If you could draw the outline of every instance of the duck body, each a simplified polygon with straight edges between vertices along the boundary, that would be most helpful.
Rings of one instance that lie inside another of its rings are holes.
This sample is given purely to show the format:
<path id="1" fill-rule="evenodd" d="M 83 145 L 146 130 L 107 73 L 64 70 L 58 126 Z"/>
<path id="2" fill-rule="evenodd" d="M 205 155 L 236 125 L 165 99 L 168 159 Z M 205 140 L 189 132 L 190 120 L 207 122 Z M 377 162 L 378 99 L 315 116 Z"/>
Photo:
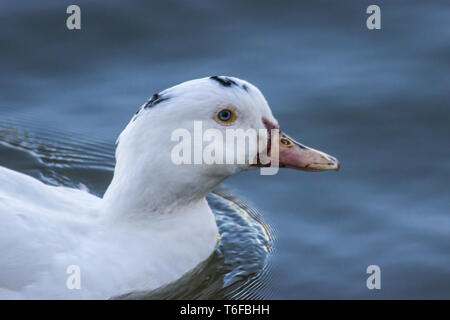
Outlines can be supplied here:
<path id="1" fill-rule="evenodd" d="M 4 168 L 0 166 L 0 186 L 9 186 L 0 190 L 0 299 L 105 299 L 135 291 L 148 291 L 176 280 L 210 255 L 216 246 L 218 232 L 214 217 L 205 201 L 193 204 L 182 212 L 145 223 L 128 223 L 104 219 L 101 215 L 102 200 L 86 191 L 63 187 L 49 186 L 29 176 Z M 71 266 L 79 266 L 80 288 L 71 288 L 67 284 L 73 274 Z M 181 220 L 178 214 L 184 215 Z"/>

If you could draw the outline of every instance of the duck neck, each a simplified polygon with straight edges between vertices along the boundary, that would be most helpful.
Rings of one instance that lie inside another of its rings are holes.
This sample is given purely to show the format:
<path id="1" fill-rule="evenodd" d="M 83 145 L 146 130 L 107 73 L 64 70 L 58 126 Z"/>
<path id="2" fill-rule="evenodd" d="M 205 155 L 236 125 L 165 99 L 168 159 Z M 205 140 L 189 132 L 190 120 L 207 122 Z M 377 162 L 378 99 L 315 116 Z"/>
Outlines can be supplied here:
<path id="1" fill-rule="evenodd" d="M 129 218 L 134 220 L 145 219 L 170 215 L 174 215 L 178 212 L 184 212 L 190 208 L 195 208 L 211 214 L 205 198 L 210 191 L 223 180 L 217 177 L 211 177 L 195 178 L 191 175 L 196 170 L 192 168 L 174 168 L 170 169 L 154 166 L 153 165 L 151 170 L 146 170 L 137 166 L 127 166 L 126 171 L 118 161 L 116 166 L 113 179 L 103 197 L 102 202 L 104 215 L 113 218 Z"/>
<path id="2" fill-rule="evenodd" d="M 173 145 L 163 137 L 170 137 L 171 128 L 158 126 L 156 123 L 143 121 L 132 121 L 119 136 L 116 152 L 116 164 L 112 181 L 103 197 L 103 206 L 105 215 L 115 217 L 151 218 L 157 216 L 174 214 L 178 211 L 185 211 L 186 208 L 198 205 L 203 207 L 207 206 L 205 199 L 206 195 L 230 174 L 219 173 L 210 166 L 206 167 L 193 164 L 184 164 L 176 165 L 172 160 L 171 156 Z M 152 132 L 148 132 L 148 127 L 159 127 Z"/>
<path id="3" fill-rule="evenodd" d="M 116 218 L 120 217 L 134 219 L 132 220 L 157 217 L 161 216 L 174 215 L 181 211 L 186 211 L 187 208 L 196 208 L 208 212 L 209 208 L 206 202 L 206 193 L 194 192 L 194 188 L 174 188 L 170 186 L 151 182 L 145 185 L 135 182 L 131 183 L 127 176 L 126 180 L 118 178 L 114 178 L 102 199 L 105 215 Z"/>

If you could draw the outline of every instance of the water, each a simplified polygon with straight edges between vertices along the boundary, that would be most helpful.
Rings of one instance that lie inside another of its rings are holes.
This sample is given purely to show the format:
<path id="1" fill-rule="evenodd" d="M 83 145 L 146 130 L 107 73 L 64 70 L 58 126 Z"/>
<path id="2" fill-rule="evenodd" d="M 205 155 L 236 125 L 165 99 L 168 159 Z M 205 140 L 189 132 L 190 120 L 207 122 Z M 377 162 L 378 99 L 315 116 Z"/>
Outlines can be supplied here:
<path id="1" fill-rule="evenodd" d="M 270 276 L 262 276 L 257 284 L 235 289 L 245 296 L 281 298 L 450 298 L 450 190 L 449 107 L 450 26 L 448 1 L 377 1 L 382 11 L 382 31 L 368 31 L 365 25 L 365 10 L 371 1 L 316 1 L 284 3 L 270 1 L 184 2 L 168 1 L 162 3 L 138 1 L 77 1 L 82 11 L 82 30 L 76 32 L 65 29 L 65 3 L 50 1 L 29 2 L 7 0 L 0 3 L 0 118 L 19 130 L 15 135 L 30 144 L 37 142 L 42 152 L 30 153 L 2 146 L 0 164 L 28 173 L 52 183 L 83 183 L 100 195 L 110 178 L 110 169 L 105 168 L 104 157 L 112 164 L 112 147 L 115 139 L 140 105 L 154 93 L 185 80 L 217 74 L 233 75 L 250 81 L 261 88 L 285 132 L 306 144 L 336 156 L 342 164 L 340 172 L 310 173 L 282 170 L 275 176 L 261 176 L 256 172 L 241 173 L 226 181 L 225 186 L 233 196 L 249 201 L 252 209 L 258 208 L 277 236 L 270 256 L 262 255 L 258 268 L 270 267 Z M 380 265 L 382 273 L 382 289 L 370 291 L 366 288 L 366 267 L 372 264 Z M 70 143 L 85 152 L 68 159 L 64 144 L 72 136 Z M 194 292 L 193 297 L 228 297 L 218 289 L 212 292 Z M 178 288 L 167 288 L 159 297 L 176 297 Z M 15 133 L 7 130 L 0 140 L 11 140 Z M 83 147 L 87 136 L 92 140 L 90 150 Z M 56 146 L 55 150 L 46 150 L 45 146 Z M 217 276 L 217 267 L 209 275 Z M 22 131 L 33 137 L 21 136 Z"/>

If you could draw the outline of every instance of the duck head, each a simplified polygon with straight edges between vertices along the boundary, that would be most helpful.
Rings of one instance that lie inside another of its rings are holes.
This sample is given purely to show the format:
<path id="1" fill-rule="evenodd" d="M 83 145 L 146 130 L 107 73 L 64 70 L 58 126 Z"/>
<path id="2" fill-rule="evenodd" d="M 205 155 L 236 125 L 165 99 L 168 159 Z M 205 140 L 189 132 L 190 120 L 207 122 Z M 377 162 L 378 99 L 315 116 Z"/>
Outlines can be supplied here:
<path id="1" fill-rule="evenodd" d="M 281 167 L 309 171 L 339 170 L 339 163 L 335 158 L 324 153 L 301 144 L 281 131 L 279 125 L 262 93 L 254 86 L 246 81 L 232 77 L 214 76 L 206 78 L 188 81 L 153 95 L 149 101 L 142 105 L 117 140 L 116 157 L 116 166 L 113 180 L 104 197 L 117 199 L 131 211 L 162 212 L 183 204 L 202 198 L 227 177 L 240 171 L 269 167 Z"/>

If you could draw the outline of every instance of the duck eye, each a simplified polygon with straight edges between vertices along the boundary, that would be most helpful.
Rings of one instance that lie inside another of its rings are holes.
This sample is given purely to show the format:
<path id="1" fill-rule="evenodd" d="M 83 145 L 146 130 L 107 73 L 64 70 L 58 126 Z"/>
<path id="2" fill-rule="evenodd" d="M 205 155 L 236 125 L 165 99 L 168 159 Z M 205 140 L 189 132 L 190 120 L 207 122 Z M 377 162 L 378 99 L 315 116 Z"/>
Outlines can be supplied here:
<path id="1" fill-rule="evenodd" d="M 216 116 L 216 121 L 222 124 L 226 124 L 225 125 L 233 123 L 236 119 L 237 117 L 234 111 L 230 109 L 223 109 L 218 112 Z"/>
<path id="2" fill-rule="evenodd" d="M 225 121 L 229 121 L 231 118 L 232 113 L 231 112 L 231 111 L 226 109 L 221 111 L 220 111 L 218 116 L 220 120 Z"/>

